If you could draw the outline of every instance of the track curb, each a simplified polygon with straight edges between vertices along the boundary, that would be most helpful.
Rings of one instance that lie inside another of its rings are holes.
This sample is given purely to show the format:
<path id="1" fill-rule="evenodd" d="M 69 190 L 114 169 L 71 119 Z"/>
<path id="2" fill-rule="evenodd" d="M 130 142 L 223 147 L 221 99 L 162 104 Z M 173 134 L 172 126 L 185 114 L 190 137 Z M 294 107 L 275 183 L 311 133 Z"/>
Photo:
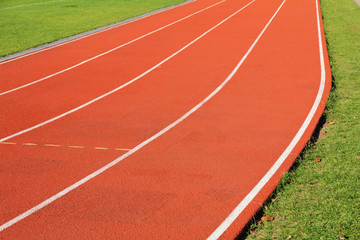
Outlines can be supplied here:
<path id="1" fill-rule="evenodd" d="M 28 54 L 41 50 L 61 44 L 70 41 L 92 34 L 108 29 L 120 26 L 124 24 L 132 22 L 146 17 L 152 15 L 168 10 L 172 9 L 179 6 L 192 2 L 197 1 L 195 0 L 186 0 L 184 2 L 170 6 L 166 7 L 153 11 L 131 18 L 111 24 L 101 27 L 100 27 L 87 31 L 64 38 L 32 48 L 19 52 L 0 58 L 0 63 L 12 59 Z"/>

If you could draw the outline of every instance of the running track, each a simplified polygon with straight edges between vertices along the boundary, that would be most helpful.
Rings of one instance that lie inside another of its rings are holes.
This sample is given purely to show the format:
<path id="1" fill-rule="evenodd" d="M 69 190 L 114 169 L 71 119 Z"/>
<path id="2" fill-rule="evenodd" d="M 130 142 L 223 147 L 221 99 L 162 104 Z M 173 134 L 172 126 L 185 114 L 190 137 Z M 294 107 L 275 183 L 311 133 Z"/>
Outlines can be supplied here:
<path id="1" fill-rule="evenodd" d="M 197 0 L 81 39 L 0 63 L 0 134 L 0 153 L 1 239 L 199 239 L 234 238 L 273 190 L 282 175 L 291 165 L 310 137 L 323 111 L 331 85 L 331 76 L 317 0 L 225 0 Z"/>

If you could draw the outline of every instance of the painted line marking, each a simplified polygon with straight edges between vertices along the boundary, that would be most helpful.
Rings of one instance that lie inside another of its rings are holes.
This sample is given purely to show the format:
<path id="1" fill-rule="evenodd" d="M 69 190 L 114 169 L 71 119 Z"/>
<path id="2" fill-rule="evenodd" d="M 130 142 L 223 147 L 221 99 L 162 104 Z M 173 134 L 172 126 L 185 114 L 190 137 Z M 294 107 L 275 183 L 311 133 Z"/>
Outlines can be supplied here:
<path id="1" fill-rule="evenodd" d="M 156 10 L 152 12 L 143 14 L 132 18 L 128 19 L 112 24 L 82 33 L 62 39 L 54 41 L 54 42 L 37 47 L 34 48 L 34 50 L 30 49 L 26 50 L 22 53 L 16 53 L 12 55 L 4 57 L 0 59 L 0 65 L 20 59 L 29 56 L 61 46 L 65 45 L 69 43 L 77 41 L 97 34 L 103 32 L 119 27 L 132 23 L 137 21 L 157 14 L 174 8 L 186 5 L 193 2 L 195 2 L 198 0 L 188 0 L 185 2 L 181 3 L 171 6 Z"/>
<path id="2" fill-rule="evenodd" d="M 54 1 L 43 2 L 28 4 L 20 5 L 9 7 L 4 8 L 0 8 L 0 10 L 4 10 L 18 8 L 30 6 L 32 6 L 46 4 L 58 2 L 68 1 L 66 0 L 56 0 Z"/>
<path id="3" fill-rule="evenodd" d="M 0 142 L 0 144 L 9 145 L 14 145 L 17 143 L 9 142 Z"/>
<path id="4" fill-rule="evenodd" d="M 318 2 L 319 1 L 315 0 L 316 4 L 317 17 L 318 39 L 319 48 L 320 56 L 321 76 L 319 89 L 315 100 L 311 109 L 301 127 L 292 140 L 288 146 L 274 164 L 264 176 L 244 199 L 237 206 L 224 221 L 208 238 L 208 240 L 217 239 L 221 236 L 250 203 L 274 175 L 282 165 L 295 147 L 301 138 L 308 127 L 316 112 L 320 104 L 323 94 L 325 87 L 325 71 L 324 54 L 323 50 L 321 33 L 319 11 Z M 279 11 L 281 7 L 285 2 L 286 0 L 284 1 L 278 10 Z"/>
<path id="5" fill-rule="evenodd" d="M 66 146 L 69 148 L 74 148 L 81 149 L 79 148 L 83 149 L 85 147 L 83 146 Z"/>
<path id="6" fill-rule="evenodd" d="M 73 69 L 91 61 L 101 57 L 117 50 L 128 45 L 146 37 L 160 31 L 173 25 L 184 20 L 204 11 L 209 9 L 217 5 L 226 1 L 227 0 L 223 0 L 219 2 L 205 8 L 173 22 L 157 29 L 141 36 L 123 44 L 95 56 L 67 68 L 52 74 L 29 83 L 0 93 L 0 96 L 16 91 L 35 84 L 63 73 Z"/>
<path id="7" fill-rule="evenodd" d="M 28 146 L 37 146 L 37 144 L 33 143 L 23 143 L 23 145 Z"/>
<path id="8" fill-rule="evenodd" d="M 132 149 L 122 148 L 118 148 L 100 147 L 89 147 L 77 145 L 69 145 L 69 146 L 57 144 L 47 144 L 29 143 L 20 143 L 20 144 L 12 142 L 0 142 L 0 144 L 7 145 L 14 145 L 18 144 L 19 145 L 29 146 L 33 146 L 56 147 L 64 147 L 76 149 L 82 149 L 86 148 L 88 149 L 103 150 L 107 150 L 124 151 L 129 151 Z"/>
<path id="9" fill-rule="evenodd" d="M 94 149 L 101 150 L 108 150 L 108 148 L 104 147 L 94 147 Z"/>
<path id="10" fill-rule="evenodd" d="M 126 153 L 89 175 L 63 190 L 23 213 L 12 219 L 0 226 L 0 232 L 4 230 L 34 213 L 48 205 L 54 201 L 58 199 L 95 177 L 107 170 L 142 148 L 161 136 L 176 126 L 187 118 L 201 107 L 218 93 L 232 78 L 246 59 L 260 38 L 264 31 L 268 25 L 266 25 L 264 29 L 256 39 L 247 52 L 233 70 L 223 82 L 209 95 L 194 107 L 178 119 L 154 135 L 141 143 Z M 230 18 L 254 2 L 256 0 L 253 0 L 242 8 L 221 22 L 223 22 Z"/>
<path id="11" fill-rule="evenodd" d="M 253 0 L 234 13 L 229 16 L 211 28 L 189 43 L 182 48 L 177 51 L 151 68 L 136 77 L 128 82 L 96 98 L 77 107 L 73 109 L 55 117 L 33 126 L 6 137 L 0 139 L 0 142 L 6 141 L 16 136 L 18 136 L 38 128 L 48 124 L 66 116 L 83 108 L 106 97 L 111 94 L 118 91 L 134 82 L 151 72 L 161 65 L 168 61 L 180 53 L 199 40 L 207 34 L 212 31 L 219 26 L 247 7 L 252 4 L 256 0 Z"/>
<path id="12" fill-rule="evenodd" d="M 114 150 L 119 151 L 130 151 L 131 149 L 117 148 Z"/>
<path id="13" fill-rule="evenodd" d="M 61 145 L 55 144 L 44 144 L 45 147 L 61 147 Z"/>

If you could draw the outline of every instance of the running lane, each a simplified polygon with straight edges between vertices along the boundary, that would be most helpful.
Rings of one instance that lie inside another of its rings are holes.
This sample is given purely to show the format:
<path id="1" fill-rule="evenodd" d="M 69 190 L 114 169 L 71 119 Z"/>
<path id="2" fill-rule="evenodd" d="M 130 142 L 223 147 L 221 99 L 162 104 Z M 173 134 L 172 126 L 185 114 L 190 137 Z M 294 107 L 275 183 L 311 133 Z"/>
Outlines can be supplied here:
<path id="1" fill-rule="evenodd" d="M 107 54 L 68 71 L 52 77 L 42 82 L 14 92 L 9 93 L 0 97 L 0 105 L 5 106 L 2 111 L 3 115 L 7 117 L 0 120 L 0 139 L 33 126 L 75 108 L 120 86 L 135 78 L 178 51 L 234 12 L 234 10 L 242 7 L 247 3 L 244 1 L 228 3 L 224 2 L 169 27 L 130 44 L 113 52 Z M 32 68 L 31 64 L 25 69 Z M 53 52 L 50 49 L 48 53 Z M 47 58 L 42 61 L 46 62 Z M 25 118 L 22 116 L 29 116 Z"/>
<path id="2" fill-rule="evenodd" d="M 1 161 L 2 223 L 6 222 L 51 196 L 121 155 L 115 148 L 132 148 L 153 135 L 180 117 L 206 97 L 223 82 L 247 52 L 271 18 L 275 17 L 243 64 L 224 88 L 198 110 L 182 122 L 102 174 L 38 211 L 1 232 L 1 237 L 10 239 L 29 238 L 67 238 L 86 239 L 90 238 L 135 239 L 196 239 L 209 237 L 248 194 L 280 156 L 295 136 L 311 109 L 319 91 L 321 75 L 316 9 L 315 0 L 298 1 L 290 0 L 284 3 L 276 16 L 274 14 L 282 2 L 258 0 L 189 48 L 142 79 L 119 92 L 63 119 L 12 139 L 13 145 L 0 145 L 2 154 Z M 324 108 L 322 103 L 315 111 L 315 115 L 299 142 L 276 174 L 229 228 L 222 229 L 225 233 L 223 237 L 229 239 L 234 237 L 273 188 L 280 175 L 291 163 L 309 138 Z M 330 86 L 328 62 L 325 93 L 320 99 L 325 102 Z M 228 1 L 227 7 L 236 12 L 238 1 Z M 68 148 L 75 145 L 85 148 Z M 22 145 L 30 142 L 38 145 Z"/>
<path id="3" fill-rule="evenodd" d="M 12 192 L 16 195 L 7 194 L 8 205 L 16 206 L 14 199 L 18 199 L 21 207 L 5 208 L 10 217 L 16 215 L 29 208 L 44 198 L 57 192 L 118 156 L 118 152 L 112 150 L 112 158 L 105 157 L 97 162 L 93 162 L 93 151 L 88 152 L 90 158 L 84 155 L 81 162 L 78 157 L 67 157 L 71 162 L 63 165 L 61 171 L 57 169 L 59 162 L 64 162 L 62 153 L 52 162 L 42 157 L 38 160 L 32 156 L 41 155 L 48 155 L 47 151 L 64 151 L 68 154 L 78 154 L 79 151 L 69 151 L 68 146 L 82 146 L 87 148 L 104 147 L 112 149 L 119 148 L 132 148 L 162 129 L 192 107 L 211 91 L 226 77 L 238 60 L 239 55 L 244 55 L 247 49 L 266 23 L 277 6 L 270 3 L 268 11 L 259 18 L 257 8 L 250 6 L 234 16 L 239 20 L 230 25 L 226 22 L 180 54 L 171 61 L 167 62 L 153 72 L 115 94 L 109 96 L 102 101 L 97 102 L 82 110 L 33 131 L 8 140 L 16 144 L 2 144 L 4 157 L 2 162 L 4 168 L 13 173 L 14 164 L 20 169 L 26 170 L 23 174 L 4 174 L 3 179 L 6 179 L 7 189 L 22 189 Z M 27 170 L 34 169 L 37 173 L 36 162 L 40 165 L 48 167 L 38 174 L 29 175 Z M 42 146 L 45 145 L 59 145 L 62 147 L 46 148 L 32 148 L 32 146 Z M 32 199 L 24 204 L 23 199 L 24 195 L 32 195 Z M 239 5 L 234 1 L 237 7 L 230 12 L 234 13 L 242 8 L 244 4 Z M 236 53 L 223 57 L 224 52 L 232 52 L 234 48 L 238 49 Z M 259 24 L 255 29 L 251 21 L 257 17 Z M 233 24 L 244 23 L 233 32 Z M 235 36 L 248 32 L 246 38 L 239 38 Z M 230 39 L 218 37 L 228 32 Z M 207 65 L 203 65 L 205 59 L 209 59 Z M 13 150 L 20 146 L 19 153 Z M 210 51 L 208 50 L 214 46 L 220 46 Z M 43 153 L 34 153 L 34 151 L 46 151 Z M 17 122 L 15 118 L 7 122 Z M 51 185 L 44 188 L 44 184 Z M 57 171 L 48 171 L 53 168 Z M 54 181 L 47 182 L 49 178 Z M 32 116 L 37 116 L 36 111 Z M 215 69 L 209 72 L 209 68 Z M 27 158 L 23 156 L 31 156 Z"/>
<path id="4" fill-rule="evenodd" d="M 222 3 L 222 0 L 213 0 L 205 1 L 201 0 L 187 3 L 174 8 L 163 11 L 150 16 L 127 23 L 108 29 L 71 41 L 33 53 L 6 61 L 0 63 L 0 93 L 10 90 L 57 73 L 110 50 L 125 44 L 130 44 L 140 38 L 145 38 L 149 35 L 155 34 L 168 26 L 176 25 L 177 23 L 190 18 Z"/>

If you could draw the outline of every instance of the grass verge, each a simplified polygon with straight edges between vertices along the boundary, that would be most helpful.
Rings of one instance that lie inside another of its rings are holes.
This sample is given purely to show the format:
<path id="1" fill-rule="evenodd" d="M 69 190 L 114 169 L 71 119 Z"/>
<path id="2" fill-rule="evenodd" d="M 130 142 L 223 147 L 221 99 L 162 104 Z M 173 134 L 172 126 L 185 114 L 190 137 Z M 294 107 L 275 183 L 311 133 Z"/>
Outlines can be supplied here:
<path id="1" fill-rule="evenodd" d="M 351 0 L 321 0 L 321 5 L 332 70 L 334 86 L 330 95 L 326 110 L 322 119 L 324 123 L 318 129 L 319 134 L 312 139 L 293 167 L 284 177 L 271 198 L 243 235 L 237 238 L 242 239 L 355 239 L 360 239 L 360 90 L 360 8 Z"/>
<path id="2" fill-rule="evenodd" d="M 184 0 L 81 0 L 11 0 L 0 1 L 0 58 L 4 56 L 70 36 L 127 19 L 152 11 L 186 1 Z"/>

